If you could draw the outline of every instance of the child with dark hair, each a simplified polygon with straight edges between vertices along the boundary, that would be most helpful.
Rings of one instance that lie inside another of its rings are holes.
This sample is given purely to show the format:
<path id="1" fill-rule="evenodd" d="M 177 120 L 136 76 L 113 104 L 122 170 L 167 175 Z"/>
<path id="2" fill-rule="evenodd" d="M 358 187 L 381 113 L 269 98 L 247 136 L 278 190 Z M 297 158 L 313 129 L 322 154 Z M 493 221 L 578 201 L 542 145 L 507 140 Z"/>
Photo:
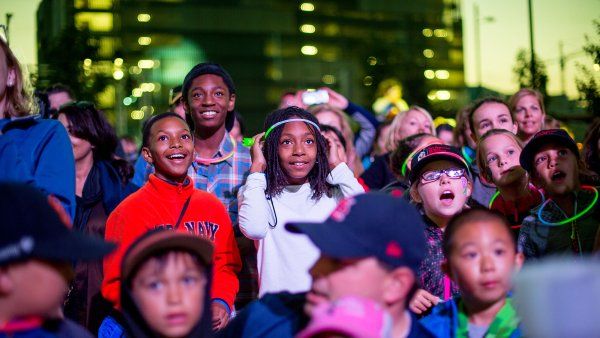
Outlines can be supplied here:
<path id="1" fill-rule="evenodd" d="M 425 231 L 427 242 L 427 253 L 419 269 L 418 275 L 421 289 L 417 291 L 410 303 L 411 310 L 418 314 L 423 313 L 441 300 L 447 300 L 458 294 L 458 288 L 441 269 L 441 264 L 445 259 L 442 248 L 442 237 L 448 223 L 453 216 L 465 208 L 472 192 L 472 184 L 467 164 L 457 148 L 441 144 L 434 144 L 426 147 L 412 156 L 412 164 L 409 176 L 411 184 L 410 194 L 413 202 L 421 208 L 426 226 Z"/>
<path id="2" fill-rule="evenodd" d="M 472 208 L 457 214 L 447 225 L 444 234 L 442 247 L 446 260 L 443 265 L 443 269 L 458 286 L 461 295 L 434 307 L 431 314 L 421 320 L 421 324 L 439 337 L 520 337 L 519 319 L 508 295 L 511 288 L 511 279 L 514 273 L 519 270 L 523 262 L 523 255 L 517 252 L 517 246 L 506 219 L 500 214 L 480 208 Z"/>
<path id="3" fill-rule="evenodd" d="M 481 175 L 486 181 L 494 183 L 498 190 L 493 196 L 489 204 L 489 208 L 497 211 L 504 215 L 510 224 L 516 239 L 518 236 L 520 227 L 525 217 L 529 215 L 530 211 L 543 201 L 543 193 L 532 184 L 526 171 L 520 166 L 519 159 L 523 147 L 519 138 L 510 131 L 502 129 L 492 129 L 485 133 L 478 142 L 477 153 L 477 165 L 481 170 Z"/>
<path id="4" fill-rule="evenodd" d="M 156 171 L 150 177 L 148 183 L 124 200 L 111 214 L 106 225 L 106 238 L 118 242 L 119 246 L 116 252 L 104 260 L 104 280 L 102 284 L 102 295 L 119 308 L 119 297 L 121 272 L 120 267 L 121 258 L 129 246 L 140 236 L 149 230 L 163 228 L 189 233 L 211 240 L 215 245 L 215 272 L 211 302 L 214 329 L 220 329 L 226 325 L 233 310 L 233 303 L 238 290 L 238 280 L 236 274 L 239 270 L 241 263 L 230 220 L 225 208 L 214 195 L 204 191 L 196 190 L 187 172 L 193 158 L 194 140 L 187 124 L 180 116 L 174 113 L 166 113 L 150 118 L 144 127 L 142 154 L 147 162 L 153 164 Z"/>
<path id="5" fill-rule="evenodd" d="M 265 132 L 255 136 L 251 151 L 253 159 L 249 178 L 239 194 L 240 228 L 244 235 L 255 241 L 258 250 L 259 294 L 282 291 L 299 292 L 308 290 L 310 286 L 309 269 L 319 256 L 319 251 L 306 236 L 286 232 L 284 228 L 285 223 L 292 220 L 313 221 L 322 221 L 343 197 L 364 192 L 362 188 L 347 165 L 341 161 L 338 155 L 337 143 L 329 136 L 321 135 L 317 119 L 305 110 L 293 106 L 275 111 L 265 118 Z"/>
<path id="6" fill-rule="evenodd" d="M 385 192 L 397 197 L 403 196 L 405 191 L 410 189 L 410 183 L 408 179 L 408 175 L 411 165 L 412 155 L 421 149 L 432 144 L 443 144 L 442 140 L 430 134 L 424 133 L 419 133 L 405 138 L 399 141 L 396 149 L 390 154 L 390 168 L 396 177 L 397 179 L 383 187 L 381 191 Z"/>
<path id="7" fill-rule="evenodd" d="M 114 245 L 97 238 L 69 229 L 69 217 L 57 200 L 49 198 L 35 188 L 24 184 L 8 183 L 0 183 L 0 212 L 3 216 L 0 226 L 0 337 L 93 337 L 85 329 L 70 320 L 61 318 L 60 309 L 73 274 L 72 262 L 99 260 L 114 249 Z"/>
<path id="8" fill-rule="evenodd" d="M 533 209 L 531 214 L 523 222 L 519 236 L 519 246 L 527 259 L 538 258 L 551 254 L 574 254 L 581 255 L 592 252 L 600 221 L 600 209 L 597 204 L 598 196 L 598 191 L 596 187 L 583 185 L 581 175 L 584 169 L 576 143 L 563 129 L 549 129 L 540 131 L 532 137 L 521 153 L 520 158 L 520 164 L 529 174 L 534 185 L 544 190 L 546 199 L 541 205 Z"/>
<path id="9" fill-rule="evenodd" d="M 132 167 L 124 160 L 116 159 L 114 153 L 117 143 L 115 131 L 106 119 L 103 113 L 86 101 L 62 105 L 58 112 L 58 119 L 68 132 L 75 161 L 76 181 L 75 179 L 76 207 L 73 229 L 103 238 L 108 217 L 121 201 L 138 188 L 128 183 L 130 178 L 127 173 L 132 174 Z M 96 332 L 102 320 L 108 313 L 111 307 L 100 295 L 100 288 L 103 275 L 101 262 L 85 262 L 75 264 L 75 276 L 65 306 L 65 315 L 86 327 L 92 332 Z"/>
<path id="10" fill-rule="evenodd" d="M 211 337 L 210 288 L 212 279 L 213 259 L 213 246 L 210 241 L 190 234 L 176 232 L 163 229 L 158 229 L 145 234 L 133 243 L 123 257 L 121 264 L 121 302 L 126 337 L 138 338 L 151 337 Z"/>

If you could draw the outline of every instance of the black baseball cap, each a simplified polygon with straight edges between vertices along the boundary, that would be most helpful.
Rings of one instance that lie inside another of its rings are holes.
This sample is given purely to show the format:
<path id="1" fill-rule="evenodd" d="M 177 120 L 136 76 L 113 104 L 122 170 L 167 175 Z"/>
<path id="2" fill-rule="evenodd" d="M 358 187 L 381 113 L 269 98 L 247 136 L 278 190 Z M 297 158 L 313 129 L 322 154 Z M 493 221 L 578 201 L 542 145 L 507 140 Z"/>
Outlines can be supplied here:
<path id="1" fill-rule="evenodd" d="M 416 272 L 425 254 L 425 226 L 421 216 L 413 205 L 404 200 L 380 193 L 369 193 L 343 199 L 331 214 L 328 219 L 321 223 L 286 223 L 286 229 L 293 232 L 306 234 L 310 239 L 321 251 L 325 255 L 333 258 L 346 259 L 374 257 L 381 262 L 394 268 L 404 266 L 408 267 Z"/>
<path id="2" fill-rule="evenodd" d="M 16 262 L 20 262 L 35 258 L 61 262 L 86 261 L 100 259 L 114 249 L 116 245 L 106 242 L 100 238 L 95 238 L 78 231 L 72 231 L 66 222 L 69 217 L 56 198 L 45 195 L 34 187 L 19 183 L 10 183 L 2 182 L 0 186 L 0 213 L 2 217 L 0 221 L 0 266 Z"/>
<path id="3" fill-rule="evenodd" d="M 542 130 L 535 134 L 523 149 L 520 155 L 519 161 L 521 166 L 527 171 L 531 173 L 533 169 L 533 162 L 535 156 L 544 145 L 552 143 L 563 145 L 570 149 L 578 159 L 580 157 L 579 150 L 575 142 L 565 130 L 561 129 L 548 129 L 546 130 Z"/>
<path id="4" fill-rule="evenodd" d="M 426 165 L 434 161 L 445 160 L 454 162 L 458 164 L 469 172 L 469 167 L 465 159 L 461 154 L 459 149 L 455 147 L 443 144 L 432 144 L 414 154 L 411 161 L 411 169 L 409 173 L 409 182 L 414 182 L 418 179 L 420 172 Z"/>

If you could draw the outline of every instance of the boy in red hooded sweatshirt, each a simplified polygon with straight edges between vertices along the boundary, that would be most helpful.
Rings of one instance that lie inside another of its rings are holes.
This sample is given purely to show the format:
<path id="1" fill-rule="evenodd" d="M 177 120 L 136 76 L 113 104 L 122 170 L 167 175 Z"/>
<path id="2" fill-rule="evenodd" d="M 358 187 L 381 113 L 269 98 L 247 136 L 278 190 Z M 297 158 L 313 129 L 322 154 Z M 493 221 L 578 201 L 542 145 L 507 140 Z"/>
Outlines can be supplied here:
<path id="1" fill-rule="evenodd" d="M 211 194 L 194 188 L 193 183 L 187 175 L 187 171 L 194 157 L 194 141 L 188 125 L 181 117 L 173 113 L 165 113 L 151 118 L 144 127 L 142 155 L 147 162 L 154 165 L 155 171 L 144 186 L 124 200 L 110 215 L 106 225 L 105 239 L 119 243 L 118 249 L 104 260 L 104 279 L 102 285 L 102 295 L 119 309 L 120 267 L 122 256 L 132 242 L 151 229 L 164 228 L 187 232 L 209 239 L 215 244 L 214 259 L 214 276 L 211 295 L 212 303 L 213 329 L 220 329 L 228 323 L 239 284 L 236 274 L 241 269 L 241 261 L 232 228 L 231 221 L 223 204 Z"/>

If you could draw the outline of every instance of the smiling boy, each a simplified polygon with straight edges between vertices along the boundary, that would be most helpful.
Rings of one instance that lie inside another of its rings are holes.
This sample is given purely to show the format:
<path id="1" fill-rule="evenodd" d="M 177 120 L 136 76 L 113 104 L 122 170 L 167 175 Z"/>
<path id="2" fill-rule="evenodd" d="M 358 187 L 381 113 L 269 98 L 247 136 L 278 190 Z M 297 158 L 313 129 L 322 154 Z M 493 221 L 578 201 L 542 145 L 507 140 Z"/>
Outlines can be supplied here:
<path id="1" fill-rule="evenodd" d="M 148 183 L 124 200 L 113 212 L 107 221 L 105 237 L 120 244 L 116 252 L 104 260 L 104 280 L 102 286 L 102 294 L 118 308 L 119 304 L 119 291 L 120 263 L 124 253 L 132 242 L 148 230 L 162 228 L 191 233 L 210 240 L 215 244 L 215 272 L 212 296 L 212 307 L 214 324 L 217 329 L 225 326 L 233 309 L 233 304 L 238 288 L 237 276 L 241 263 L 230 220 L 222 203 L 210 193 L 194 189 L 191 179 L 187 175 L 187 171 L 193 158 L 193 137 L 185 121 L 175 113 L 167 113 L 151 117 L 144 127 L 142 156 L 155 166 L 156 172 L 150 176 Z"/>

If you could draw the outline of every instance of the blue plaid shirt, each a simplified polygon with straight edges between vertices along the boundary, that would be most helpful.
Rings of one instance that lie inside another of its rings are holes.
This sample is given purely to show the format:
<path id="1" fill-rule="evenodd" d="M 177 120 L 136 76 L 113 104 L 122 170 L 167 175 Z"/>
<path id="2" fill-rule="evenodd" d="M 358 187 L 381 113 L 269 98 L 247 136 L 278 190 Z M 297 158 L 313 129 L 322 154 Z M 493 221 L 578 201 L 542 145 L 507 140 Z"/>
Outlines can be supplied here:
<path id="1" fill-rule="evenodd" d="M 231 151 L 235 151 L 232 156 L 221 162 L 207 165 L 201 164 L 197 161 L 194 161 L 188 170 L 188 174 L 193 180 L 196 188 L 213 193 L 226 207 L 232 220 L 232 224 L 237 228 L 238 213 L 237 194 L 240 187 L 244 184 L 251 165 L 250 151 L 239 142 L 232 144 L 229 134 L 226 132 L 219 146 L 219 150 L 214 154 L 213 159 L 224 157 L 228 155 Z M 147 182 L 148 176 L 154 172 L 153 166 L 147 162 L 140 156 L 135 166 L 135 174 L 131 182 L 141 187 Z"/>

